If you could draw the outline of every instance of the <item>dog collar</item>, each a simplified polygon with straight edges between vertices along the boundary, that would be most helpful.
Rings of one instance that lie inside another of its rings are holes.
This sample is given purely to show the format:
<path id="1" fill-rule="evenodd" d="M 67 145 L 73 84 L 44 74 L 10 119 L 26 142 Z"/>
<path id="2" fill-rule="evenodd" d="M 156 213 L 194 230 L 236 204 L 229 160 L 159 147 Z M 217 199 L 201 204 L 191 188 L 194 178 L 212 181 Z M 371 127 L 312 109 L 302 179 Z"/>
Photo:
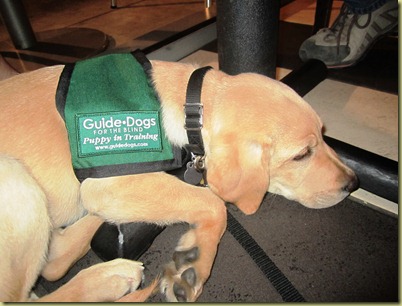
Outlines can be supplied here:
<path id="1" fill-rule="evenodd" d="M 205 185 L 204 165 L 205 153 L 201 130 L 203 126 L 203 106 L 201 102 L 201 97 L 202 85 L 205 74 L 213 67 L 207 66 L 195 70 L 190 77 L 187 87 L 186 96 L 186 102 L 184 106 L 185 118 L 185 127 L 187 134 L 189 144 L 185 147 L 190 151 L 192 160 L 187 165 L 187 169 L 184 176 L 186 182 L 197 185 L 203 180 Z"/>
<path id="2" fill-rule="evenodd" d="M 203 124 L 203 106 L 201 102 L 201 97 L 202 85 L 205 74 L 209 70 L 213 68 L 209 66 L 206 67 L 200 68 L 194 71 L 190 77 L 187 87 L 186 98 L 186 104 L 184 105 L 185 115 L 185 127 L 187 134 L 189 143 L 187 147 L 189 151 L 197 155 L 205 155 L 201 131 Z"/>

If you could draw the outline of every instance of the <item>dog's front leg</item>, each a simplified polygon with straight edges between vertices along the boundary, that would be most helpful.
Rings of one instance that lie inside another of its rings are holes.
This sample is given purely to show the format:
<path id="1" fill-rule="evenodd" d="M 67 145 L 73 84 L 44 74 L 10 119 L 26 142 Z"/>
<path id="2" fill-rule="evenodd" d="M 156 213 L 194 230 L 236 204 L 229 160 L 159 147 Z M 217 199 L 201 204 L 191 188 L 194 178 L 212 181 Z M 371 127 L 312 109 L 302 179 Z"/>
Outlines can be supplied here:
<path id="1" fill-rule="evenodd" d="M 90 248 L 90 243 L 93 236 L 100 225 L 104 222 L 100 217 L 92 215 L 86 215 L 71 225 L 63 229 L 55 229 L 52 233 L 48 256 L 48 261 L 42 272 L 42 276 L 49 281 L 54 281 L 64 276 L 71 266 L 88 252 Z"/>
<path id="2" fill-rule="evenodd" d="M 165 173 L 146 174 L 99 179 L 88 179 L 82 184 L 81 195 L 84 207 L 90 212 L 98 215 L 110 222 L 116 223 L 135 222 L 149 222 L 163 225 L 181 222 L 186 222 L 190 224 L 190 230 L 182 236 L 178 244 L 172 261 L 167 267 L 161 283 L 161 287 L 169 301 L 194 301 L 202 291 L 202 286 L 209 276 L 216 253 L 218 244 L 226 228 L 226 209 L 223 201 L 206 188 L 192 186 L 181 181 L 176 178 Z"/>

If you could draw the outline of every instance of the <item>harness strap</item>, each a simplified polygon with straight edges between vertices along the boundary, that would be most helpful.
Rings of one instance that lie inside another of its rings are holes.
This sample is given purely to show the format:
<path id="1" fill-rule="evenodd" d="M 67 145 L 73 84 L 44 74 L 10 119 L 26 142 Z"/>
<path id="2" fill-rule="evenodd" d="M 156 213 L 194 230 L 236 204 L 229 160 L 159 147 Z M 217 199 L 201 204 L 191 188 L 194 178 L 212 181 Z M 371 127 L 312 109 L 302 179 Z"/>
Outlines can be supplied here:
<path id="1" fill-rule="evenodd" d="M 138 62 L 142 66 L 144 71 L 147 75 L 149 79 L 152 79 L 152 65 L 148 58 L 146 56 L 140 49 L 136 49 L 135 51 L 131 52 L 131 53 Z"/>
<path id="2" fill-rule="evenodd" d="M 227 212 L 228 230 L 232 235 L 247 252 L 273 286 L 281 296 L 284 302 L 305 302 L 304 298 L 264 251 L 253 238 L 245 229 L 234 217 L 228 210 Z"/>

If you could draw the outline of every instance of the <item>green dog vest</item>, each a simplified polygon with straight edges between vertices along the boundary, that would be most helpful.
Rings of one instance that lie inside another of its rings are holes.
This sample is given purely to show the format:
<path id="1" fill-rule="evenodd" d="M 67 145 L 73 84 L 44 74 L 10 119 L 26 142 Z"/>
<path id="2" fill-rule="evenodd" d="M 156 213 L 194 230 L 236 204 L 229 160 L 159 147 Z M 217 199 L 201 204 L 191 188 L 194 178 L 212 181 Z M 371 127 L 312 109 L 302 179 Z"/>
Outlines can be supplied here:
<path id="1" fill-rule="evenodd" d="M 152 68 L 150 62 L 140 53 L 134 53 L 106 55 L 66 65 L 60 77 L 56 95 L 56 106 L 65 123 L 67 129 L 73 166 L 77 178 L 81 181 L 89 177 L 96 178 L 150 172 L 173 170 L 182 167 L 182 157 L 180 148 L 172 146 L 166 138 L 161 119 L 160 103 L 151 83 L 150 72 Z"/>

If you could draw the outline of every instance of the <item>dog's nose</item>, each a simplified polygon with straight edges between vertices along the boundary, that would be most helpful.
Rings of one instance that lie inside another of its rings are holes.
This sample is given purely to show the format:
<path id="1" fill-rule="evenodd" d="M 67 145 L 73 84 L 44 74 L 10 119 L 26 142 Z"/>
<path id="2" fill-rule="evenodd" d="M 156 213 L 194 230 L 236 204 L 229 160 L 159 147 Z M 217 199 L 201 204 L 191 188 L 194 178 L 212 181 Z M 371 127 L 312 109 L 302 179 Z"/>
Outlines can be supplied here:
<path id="1" fill-rule="evenodd" d="M 359 185 L 359 181 L 358 177 L 354 174 L 355 175 L 351 176 L 349 181 L 343 188 L 343 190 L 349 193 L 351 193 L 356 190 L 358 189 Z"/>

